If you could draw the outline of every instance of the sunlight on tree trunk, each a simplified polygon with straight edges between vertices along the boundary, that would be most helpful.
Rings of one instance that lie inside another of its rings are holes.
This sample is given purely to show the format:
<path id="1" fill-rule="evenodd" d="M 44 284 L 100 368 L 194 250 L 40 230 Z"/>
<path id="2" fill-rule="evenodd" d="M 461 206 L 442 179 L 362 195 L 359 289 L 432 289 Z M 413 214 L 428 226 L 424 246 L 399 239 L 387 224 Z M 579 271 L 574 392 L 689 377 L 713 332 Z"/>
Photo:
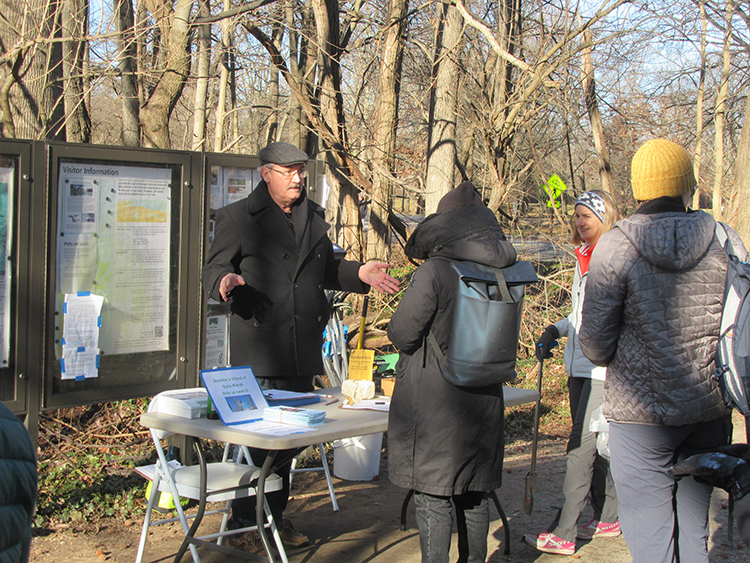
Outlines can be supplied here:
<path id="1" fill-rule="evenodd" d="M 398 108 L 406 19 L 409 4 L 408 0 L 390 0 L 385 24 L 386 29 L 382 42 L 380 71 L 379 94 L 374 117 L 373 132 L 373 164 L 374 168 L 370 210 L 370 226 L 367 235 L 367 259 L 388 260 L 390 252 L 390 228 L 388 222 L 388 217 L 391 210 L 392 180 L 398 118 Z"/>
<path id="2" fill-rule="evenodd" d="M 723 54 L 723 70 L 721 83 L 717 97 L 715 115 L 715 146 L 714 163 L 715 169 L 713 191 L 713 215 L 715 219 L 721 220 L 723 216 L 723 202 L 722 191 L 724 172 L 724 127 L 729 78 L 731 69 L 731 23 L 733 11 L 733 0 L 727 0 L 726 9 L 726 27 Z"/>
<path id="3" fill-rule="evenodd" d="M 121 121 L 121 135 L 122 143 L 126 146 L 136 147 L 140 146 L 140 123 L 138 114 L 139 110 L 137 72 L 137 45 L 135 41 L 135 25 L 132 0 L 119 0 L 116 6 L 116 28 L 118 32 L 117 40 L 120 75 L 121 103 L 122 112 Z"/>
<path id="4" fill-rule="evenodd" d="M 221 31 L 222 37 L 220 57 L 220 68 L 218 90 L 219 91 L 217 105 L 215 109 L 215 123 L 213 152 L 222 152 L 226 135 L 226 119 L 227 93 L 229 86 L 229 82 L 230 74 L 229 70 L 230 62 L 230 51 L 232 47 L 232 35 L 231 28 L 232 22 L 228 18 L 221 20 Z M 231 6 L 230 0 L 224 0 L 224 9 L 228 10 Z"/>
<path id="5" fill-rule="evenodd" d="M 209 23 L 199 24 L 197 31 L 197 44 L 198 48 L 196 70 L 197 74 L 193 113 L 192 150 L 197 151 L 206 149 L 206 133 L 207 103 L 210 67 L 211 39 L 211 27 Z M 208 0 L 203 0 L 200 5 L 198 13 L 199 17 L 208 17 L 210 13 L 210 6 Z"/>
<path id="6" fill-rule="evenodd" d="M 456 119 L 459 70 L 458 60 L 460 48 L 460 40 L 463 33 L 463 20 L 457 9 L 450 4 L 440 4 L 433 63 L 433 86 L 431 94 L 425 189 L 425 214 L 435 213 L 439 200 L 454 187 L 456 152 Z"/>
<path id="7" fill-rule="evenodd" d="M 700 209 L 701 183 L 701 176 L 700 178 L 703 140 L 703 129 L 704 123 L 703 110 L 705 91 L 705 82 L 707 62 L 706 46 L 707 38 L 707 27 L 706 8 L 705 1 L 701 0 L 700 5 L 701 31 L 700 49 L 701 57 L 697 94 L 696 109 L 696 141 L 693 156 L 694 173 L 698 188 L 695 192 L 692 203 L 692 209 Z"/>
<path id="8" fill-rule="evenodd" d="M 190 34 L 189 19 L 193 0 L 177 0 L 173 9 L 167 0 L 162 0 L 160 13 L 161 17 L 158 21 L 159 28 L 164 41 L 157 60 L 164 65 L 160 70 L 157 82 L 146 103 L 140 109 L 140 118 L 144 140 L 144 146 L 167 149 L 171 147 L 171 138 L 169 128 L 169 121 L 173 110 L 181 95 L 190 70 L 191 60 L 188 45 Z"/>
<path id="9" fill-rule="evenodd" d="M 744 123 L 741 131 L 735 164 L 735 175 L 734 182 L 736 197 L 732 207 L 737 210 L 736 230 L 743 240 L 746 247 L 750 248 L 750 125 L 750 92 L 746 99 L 746 104 L 744 116 Z"/>
<path id="10" fill-rule="evenodd" d="M 596 95 L 596 85 L 594 75 L 594 69 L 591 46 L 587 46 L 582 53 L 582 60 L 583 88 L 586 107 L 588 111 L 591 126 L 594 145 L 598 160 L 600 185 L 601 189 L 616 197 L 613 190 L 611 169 L 602 120 Z M 587 45 L 591 45 L 591 32 L 589 28 L 583 35 L 583 40 Z"/>
<path id="11" fill-rule="evenodd" d="M 63 68 L 66 141 L 86 144 L 90 141 L 91 127 L 91 122 L 86 100 L 85 92 L 87 85 L 84 70 L 85 55 L 88 50 L 88 42 L 85 38 L 88 33 L 88 0 L 65 0 L 62 11 L 62 30 L 63 36 L 72 38 L 63 43 Z"/>

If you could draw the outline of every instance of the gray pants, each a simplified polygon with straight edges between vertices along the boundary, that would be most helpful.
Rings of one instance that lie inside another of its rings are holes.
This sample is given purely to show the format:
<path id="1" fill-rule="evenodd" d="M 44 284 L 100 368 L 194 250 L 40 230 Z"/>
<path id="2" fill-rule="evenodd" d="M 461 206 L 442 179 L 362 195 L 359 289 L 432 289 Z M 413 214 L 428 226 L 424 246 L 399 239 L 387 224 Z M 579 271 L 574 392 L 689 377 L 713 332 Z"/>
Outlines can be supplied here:
<path id="1" fill-rule="evenodd" d="M 557 536 L 568 541 L 575 541 L 577 534 L 577 523 L 590 494 L 594 517 L 597 521 L 608 523 L 616 522 L 618 518 L 618 506 L 614 483 L 609 470 L 609 462 L 598 454 L 596 445 L 597 435 L 589 430 L 592 412 L 602 405 L 604 382 L 583 377 L 571 377 L 568 381 L 571 414 L 573 423 L 567 449 L 567 467 L 563 487 L 565 501 L 554 522 L 549 528 Z"/>
<path id="2" fill-rule="evenodd" d="M 489 508 L 487 492 L 469 492 L 451 497 L 434 496 L 415 491 L 416 518 L 420 536 L 421 559 L 422 563 L 448 563 L 452 525 L 452 510 L 455 506 L 458 534 L 458 546 L 459 554 L 458 563 L 485 563 L 487 554 L 487 539 L 489 532 Z"/>
<path id="3" fill-rule="evenodd" d="M 611 466 L 618 496 L 621 528 L 634 563 L 708 563 L 707 543 L 708 535 L 708 511 L 712 487 L 688 477 L 675 482 L 668 474 L 667 469 L 676 462 L 696 453 L 714 451 L 718 447 L 727 444 L 731 435 L 731 419 L 723 417 L 717 420 L 676 427 L 621 423 L 610 423 Z"/>

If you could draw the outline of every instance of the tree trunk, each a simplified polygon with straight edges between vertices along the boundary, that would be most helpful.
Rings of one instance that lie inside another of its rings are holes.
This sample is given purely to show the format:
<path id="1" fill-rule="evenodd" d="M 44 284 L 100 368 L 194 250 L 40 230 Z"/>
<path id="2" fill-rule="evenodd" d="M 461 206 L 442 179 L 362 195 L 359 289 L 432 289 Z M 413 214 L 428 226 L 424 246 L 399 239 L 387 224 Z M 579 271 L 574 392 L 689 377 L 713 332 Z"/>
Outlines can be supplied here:
<path id="1" fill-rule="evenodd" d="M 163 46 L 158 58 L 164 65 L 154 89 L 147 102 L 141 109 L 140 115 L 145 147 L 171 149 L 171 140 L 169 128 L 169 119 L 174 108 L 181 95 L 190 70 L 190 54 L 188 49 L 189 31 L 189 22 L 192 0 L 177 0 L 173 8 L 164 0 L 157 10 L 151 10 L 152 14 L 163 14 L 158 20 Z"/>
<path id="2" fill-rule="evenodd" d="M 700 174 L 701 170 L 703 126 L 704 122 L 703 109 L 705 90 L 705 79 L 707 64 L 706 46 L 707 42 L 707 22 L 705 1 L 701 0 L 700 5 L 700 12 L 702 28 L 700 48 L 701 56 L 701 64 L 699 72 L 699 80 L 697 93 L 696 110 L 696 141 L 693 154 L 693 162 L 695 178 L 698 186 L 695 192 L 692 203 L 692 209 L 700 209 L 701 183 L 701 179 Z"/>
<path id="3" fill-rule="evenodd" d="M 582 53 L 582 60 L 583 88 L 585 101 L 592 129 L 593 141 L 599 164 L 599 176 L 601 184 L 601 189 L 615 196 L 613 188 L 610 161 L 606 144 L 602 120 L 597 101 L 592 52 L 591 46 L 587 46 Z M 591 30 L 587 29 L 583 36 L 583 41 L 591 44 Z"/>
<path id="4" fill-rule="evenodd" d="M 326 142 L 326 160 L 328 164 L 330 188 L 329 202 L 337 203 L 334 213 L 335 240 L 356 259 L 362 258 L 363 252 L 362 230 L 359 218 L 357 191 L 348 179 L 349 171 L 341 168 L 342 164 L 335 153 L 340 150 L 348 153 L 348 143 L 341 90 L 341 81 L 340 58 L 342 51 L 339 23 L 339 6 L 337 0 L 312 0 L 312 6 L 315 17 L 318 44 L 320 47 L 318 60 L 319 74 L 317 97 L 323 120 L 334 134 L 336 141 L 334 146 Z"/>
<path id="5" fill-rule="evenodd" d="M 736 199 L 732 207 L 737 209 L 736 229 L 746 246 L 750 249 L 750 203 L 750 157 L 750 92 L 746 100 L 744 122 L 740 137 L 735 164 L 735 173 L 734 182 Z"/>
<path id="6" fill-rule="evenodd" d="M 265 137 L 265 143 L 267 144 L 281 139 L 280 135 L 279 126 L 280 90 L 279 85 L 280 73 L 274 66 L 270 70 L 271 74 L 268 87 L 268 104 L 271 110 L 268 120 Z M 284 31 L 280 17 L 282 15 L 278 13 L 278 17 L 274 19 L 272 26 L 271 38 L 279 51 L 281 51 L 281 44 L 283 40 Z"/>
<path id="7" fill-rule="evenodd" d="M 367 236 L 367 260 L 374 259 L 387 261 L 390 253 L 390 229 L 388 223 L 388 216 L 391 211 L 392 182 L 390 178 L 393 171 L 398 119 L 398 106 L 404 43 L 404 34 L 409 3 L 408 0 L 390 0 L 381 54 L 380 75 L 377 104 L 374 117 L 373 132 L 373 158 L 374 170 L 370 212 L 370 227 Z"/>
<path id="8" fill-rule="evenodd" d="M 458 84 L 460 69 L 458 60 L 459 54 L 459 42 L 463 32 L 463 20 L 457 9 L 452 4 L 439 4 L 440 15 L 438 20 L 433 67 L 434 86 L 431 91 L 427 159 L 425 206 L 427 215 L 436 210 L 440 198 L 454 187 L 454 180 L 456 156 L 456 123 Z"/>
<path id="9" fill-rule="evenodd" d="M 497 212 L 509 189 L 506 180 L 509 166 L 508 151 L 513 141 L 513 129 L 506 126 L 509 103 L 515 89 L 513 77 L 515 67 L 509 62 L 508 57 L 500 57 L 493 49 L 493 56 L 489 58 L 486 72 L 489 76 L 487 80 L 491 111 L 489 118 L 489 126 L 483 129 L 484 142 L 492 189 L 491 188 L 489 207 L 493 212 Z M 507 53 L 510 57 L 514 56 L 521 30 L 521 0 L 504 0 L 498 4 L 497 42 L 501 51 Z"/>
<path id="10" fill-rule="evenodd" d="M 61 31 L 62 1 L 31 0 L 24 2 L 9 0 L 0 0 L 0 13 L 7 22 L 0 25 L 0 45 L 9 51 L 6 55 L 7 61 L 0 66 L 0 95 L 5 96 L 0 101 L 0 105 L 3 109 L 3 135 L 27 139 L 40 139 L 65 141 L 65 112 L 64 105 Z M 23 37 L 18 34 L 19 30 L 26 31 Z"/>
<path id="11" fill-rule="evenodd" d="M 116 23 L 118 34 L 117 42 L 119 59 L 122 112 L 122 141 L 125 146 L 140 147 L 140 131 L 137 71 L 137 46 L 135 40 L 135 25 L 132 0 L 118 0 L 116 7 Z"/>
<path id="12" fill-rule="evenodd" d="M 197 32 L 197 45 L 198 49 L 196 65 L 197 78 L 193 111 L 193 126 L 191 150 L 196 151 L 206 150 L 206 133 L 207 103 L 210 67 L 211 35 L 211 26 L 208 22 L 198 25 Z M 198 11 L 198 17 L 210 17 L 210 6 L 208 0 L 204 0 L 200 4 Z"/>
<path id="13" fill-rule="evenodd" d="M 88 0 L 64 0 L 62 24 L 63 37 L 71 37 L 70 41 L 65 41 L 62 46 L 63 52 L 64 102 L 66 121 L 66 138 L 67 142 L 86 143 L 90 142 L 91 122 L 86 101 L 87 78 L 84 72 L 84 64 L 88 43 L 85 37 L 88 32 Z"/>
<path id="14" fill-rule="evenodd" d="M 214 152 L 222 152 L 224 145 L 224 141 L 226 137 L 226 119 L 227 93 L 229 88 L 230 70 L 230 52 L 232 44 L 231 22 L 227 17 L 221 21 L 222 39 L 222 43 L 220 56 L 219 91 L 217 104 L 215 109 Z M 224 0 L 224 9 L 227 10 L 231 8 L 230 0 Z"/>
<path id="15" fill-rule="evenodd" d="M 723 205 L 722 190 L 724 171 L 724 148 L 723 144 L 724 126 L 729 77 L 731 70 L 731 25 L 733 10 L 733 0 L 727 0 L 726 9 L 726 24 L 725 39 L 723 51 L 723 70 L 721 83 L 717 97 L 715 115 L 715 170 L 713 190 L 713 215 L 716 220 L 721 220 L 723 215 Z"/>

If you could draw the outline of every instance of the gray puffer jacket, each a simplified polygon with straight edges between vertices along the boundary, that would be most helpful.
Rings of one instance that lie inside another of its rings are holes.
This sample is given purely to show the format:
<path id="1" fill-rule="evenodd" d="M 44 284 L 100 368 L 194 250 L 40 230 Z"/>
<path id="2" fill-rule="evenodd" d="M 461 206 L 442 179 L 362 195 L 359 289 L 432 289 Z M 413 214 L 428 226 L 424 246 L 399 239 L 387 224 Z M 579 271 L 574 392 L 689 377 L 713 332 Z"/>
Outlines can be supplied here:
<path id="1" fill-rule="evenodd" d="M 580 339 L 584 354 L 596 364 L 608 366 L 605 388 L 604 415 L 609 421 L 675 426 L 713 420 L 727 413 L 717 383 L 712 377 L 722 303 L 727 260 L 715 236 L 715 220 L 704 212 L 664 212 L 651 214 L 638 214 L 617 223 L 614 229 L 602 236 L 594 252 L 590 266 Z M 739 237 L 730 231 L 736 253 L 747 255 Z"/>

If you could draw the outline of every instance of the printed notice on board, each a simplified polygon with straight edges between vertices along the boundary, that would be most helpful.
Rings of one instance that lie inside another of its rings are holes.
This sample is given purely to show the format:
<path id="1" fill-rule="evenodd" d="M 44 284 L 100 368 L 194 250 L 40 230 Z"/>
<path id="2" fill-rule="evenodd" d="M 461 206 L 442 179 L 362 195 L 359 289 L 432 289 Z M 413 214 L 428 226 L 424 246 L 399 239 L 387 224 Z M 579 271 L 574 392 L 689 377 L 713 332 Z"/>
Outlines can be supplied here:
<path id="1" fill-rule="evenodd" d="M 87 349 L 99 349 L 99 335 L 101 324 L 101 312 L 104 299 L 98 295 L 93 295 L 88 292 L 84 292 L 77 294 L 66 294 L 63 309 L 63 345 Z"/>
<path id="2" fill-rule="evenodd" d="M 8 258 L 11 254 L 13 219 L 12 215 L 13 207 L 13 194 L 14 168 L 0 167 L 0 367 L 7 367 L 10 360 L 10 327 L 11 323 L 10 314 L 10 298 L 12 270 L 9 266 Z"/>
<path id="3" fill-rule="evenodd" d="M 211 166 L 210 195 L 210 207 L 215 210 L 245 198 L 252 192 L 255 186 L 261 179 L 260 171 L 256 169 L 231 167 Z"/>
<path id="4" fill-rule="evenodd" d="M 97 377 L 100 357 L 98 349 L 88 349 L 78 348 L 71 346 L 63 346 L 63 356 L 60 360 L 61 368 L 61 375 L 62 379 L 69 379 L 80 380 Z"/>
<path id="5" fill-rule="evenodd" d="M 206 369 L 212 369 L 226 367 L 228 364 L 228 331 L 229 315 L 219 315 L 207 317 L 206 332 L 205 359 L 205 365 Z"/>
<path id="6" fill-rule="evenodd" d="M 87 292 L 104 297 L 99 345 L 102 353 L 112 354 L 134 353 L 168 349 L 169 297 L 169 265 L 171 197 L 171 169 L 73 163 L 62 162 L 59 173 L 59 229 L 57 245 L 57 295 Z"/>

